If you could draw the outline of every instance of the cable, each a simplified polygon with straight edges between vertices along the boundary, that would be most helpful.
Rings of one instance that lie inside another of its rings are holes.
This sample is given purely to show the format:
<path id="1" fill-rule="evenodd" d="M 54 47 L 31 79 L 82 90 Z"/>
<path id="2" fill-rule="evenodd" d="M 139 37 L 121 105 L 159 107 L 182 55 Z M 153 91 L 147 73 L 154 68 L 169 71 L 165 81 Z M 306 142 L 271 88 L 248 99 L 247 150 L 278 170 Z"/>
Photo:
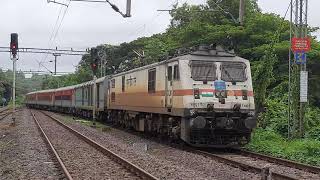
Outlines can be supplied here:
<path id="1" fill-rule="evenodd" d="M 59 12 L 59 13 L 56 20 L 51 33 L 50 37 L 48 41 L 48 47 L 52 46 L 51 45 L 51 41 L 54 35 L 54 33 L 58 24 L 62 11 L 62 7 L 63 8 L 61 5 Z M 44 54 L 44 58 L 39 62 L 45 61 L 47 58 L 48 54 L 47 54 L 45 56 Z M 38 70 L 40 70 L 40 65 L 39 68 Z"/>
<path id="2" fill-rule="evenodd" d="M 62 25 L 64 19 L 68 10 L 69 6 L 71 2 L 71 0 L 69 0 L 65 10 L 61 19 L 59 26 L 57 26 L 57 28 L 55 32 L 55 34 L 53 30 L 52 36 L 54 34 L 54 36 L 49 39 L 49 49 L 52 45 L 52 42 L 53 44 L 57 36 Z M 42 63 L 42 62 L 47 60 L 49 54 L 46 54 L 44 58 L 45 59 L 43 59 L 39 62 Z M 59 15 L 57 19 L 56 23 L 56 25 L 60 17 L 62 9 L 62 6 L 60 9 Z M 49 69 L 45 67 L 47 70 Z"/>
<path id="3" fill-rule="evenodd" d="M 59 31 L 64 19 L 69 7 L 71 0 L 69 0 L 68 4 L 65 10 L 59 25 L 53 39 L 53 43 L 54 41 L 57 36 Z"/>
<path id="4" fill-rule="evenodd" d="M 133 36 L 133 35 L 141 32 L 140 28 L 141 30 L 141 28 L 146 29 L 147 24 L 150 24 L 156 20 L 163 12 L 158 12 L 158 13 L 153 15 L 150 21 L 147 22 L 140 26 L 136 29 L 128 34 L 128 36 L 129 38 Z M 168 6 L 167 8 L 168 8 L 179 2 L 178 0 L 173 0 L 171 4 L 171 5 Z"/>

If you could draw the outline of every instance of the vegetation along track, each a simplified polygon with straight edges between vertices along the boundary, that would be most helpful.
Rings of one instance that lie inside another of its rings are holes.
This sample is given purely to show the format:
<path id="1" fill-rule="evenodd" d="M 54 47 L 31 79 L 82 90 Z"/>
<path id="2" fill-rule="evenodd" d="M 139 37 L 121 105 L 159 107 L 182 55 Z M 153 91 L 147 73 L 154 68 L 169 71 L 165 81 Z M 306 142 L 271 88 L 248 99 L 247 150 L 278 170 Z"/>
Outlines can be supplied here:
<path id="1" fill-rule="evenodd" d="M 63 171 L 68 179 L 90 179 L 88 178 L 101 179 L 157 179 L 157 178 L 111 151 L 66 125 L 56 118 L 50 116 L 44 112 L 37 111 L 33 112 L 31 111 L 32 115 L 50 148 L 54 153 Z"/>
<path id="2" fill-rule="evenodd" d="M 242 150 L 237 149 L 227 153 L 215 152 L 210 152 L 199 150 L 195 150 L 196 153 L 209 157 L 216 159 L 224 163 L 244 169 L 252 172 L 259 173 L 264 177 L 266 177 L 261 179 L 266 179 L 269 177 L 275 180 L 290 180 L 313 179 L 320 179 L 320 168 L 306 165 L 290 161 L 272 157 L 259 154 Z"/>

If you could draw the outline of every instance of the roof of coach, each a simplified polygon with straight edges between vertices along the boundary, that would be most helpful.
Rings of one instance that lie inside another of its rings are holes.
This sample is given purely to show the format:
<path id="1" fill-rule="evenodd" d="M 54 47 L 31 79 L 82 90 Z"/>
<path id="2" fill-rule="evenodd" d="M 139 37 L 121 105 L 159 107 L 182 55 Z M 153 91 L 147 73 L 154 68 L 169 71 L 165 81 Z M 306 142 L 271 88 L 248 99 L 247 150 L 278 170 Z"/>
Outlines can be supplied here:
<path id="1" fill-rule="evenodd" d="M 62 87 L 54 90 L 57 91 L 63 91 L 73 89 L 77 86 L 75 85 L 71 86 Z"/>
<path id="2" fill-rule="evenodd" d="M 158 62 L 141 67 L 137 68 L 124 72 L 112 75 L 111 77 L 115 77 L 130 73 L 131 73 L 145 69 L 147 69 L 161 65 L 167 63 L 179 60 L 188 60 L 211 61 L 222 61 L 247 62 L 250 60 L 245 59 L 230 53 L 224 51 L 210 50 L 208 51 L 197 51 L 191 52 L 174 57 L 170 59 L 159 62 Z"/>
<path id="3" fill-rule="evenodd" d="M 43 90 L 31 92 L 26 95 L 29 95 L 35 94 L 38 93 L 44 93 L 55 92 L 55 89 L 50 89 L 46 90 Z"/>
<path id="4" fill-rule="evenodd" d="M 93 80 L 90 80 L 92 81 L 88 81 L 80 84 L 75 85 L 74 89 L 75 88 L 77 88 L 85 86 L 92 85 L 93 84 Z M 110 76 L 106 76 L 104 77 L 98 78 L 96 81 L 96 83 L 100 83 L 104 81 L 107 77 L 108 77 Z"/>
<path id="5" fill-rule="evenodd" d="M 93 84 L 93 81 L 89 81 L 84 83 L 71 86 L 68 86 L 55 89 L 42 90 L 38 91 L 31 92 L 26 94 L 26 95 L 30 95 L 38 93 L 45 93 L 52 92 L 61 91 L 73 89 L 84 86 L 91 85 Z M 102 77 L 98 79 L 97 78 L 96 83 L 98 83 L 103 82 L 107 76 L 105 77 Z"/>

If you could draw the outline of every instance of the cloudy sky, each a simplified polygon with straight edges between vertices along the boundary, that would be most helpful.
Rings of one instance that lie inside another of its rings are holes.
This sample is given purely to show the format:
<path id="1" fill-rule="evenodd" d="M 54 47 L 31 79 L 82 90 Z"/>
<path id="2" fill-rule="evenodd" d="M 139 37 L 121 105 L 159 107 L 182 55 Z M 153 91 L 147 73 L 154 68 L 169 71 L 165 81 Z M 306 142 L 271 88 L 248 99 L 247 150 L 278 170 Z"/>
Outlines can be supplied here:
<path id="1" fill-rule="evenodd" d="M 97 3 L 70 2 L 69 8 L 52 3 L 47 3 L 47 0 L 0 0 L 0 46 L 9 46 L 10 37 L 10 33 L 15 32 L 19 33 L 19 47 L 31 47 L 52 48 L 57 47 L 61 49 L 67 49 L 72 48 L 81 50 L 101 44 L 105 43 L 112 44 L 119 44 L 123 42 L 127 42 L 143 36 L 149 36 L 156 33 L 164 32 L 168 26 L 170 19 L 168 12 L 157 12 L 157 9 L 169 9 L 177 0 L 132 0 L 132 17 L 125 19 L 111 9 L 107 4 Z M 43 65 L 53 71 L 54 65 L 48 61 L 53 60 L 54 56 L 27 54 L 21 54 L 17 65 L 18 69 L 27 70 L 46 70 L 36 61 L 43 62 Z M 259 5 L 264 12 L 271 12 L 279 14 L 283 16 L 289 4 L 289 0 L 258 0 Z M 77 64 L 81 57 L 77 56 L 62 56 L 58 58 L 58 71 L 63 72 L 72 72 Z M 319 17 L 320 13 L 316 8 L 320 6 L 320 0 L 309 0 L 309 23 L 313 26 L 320 26 L 320 22 L 317 17 Z M 11 69 L 12 65 L 8 53 L 0 53 L 0 68 Z M 185 2 L 195 4 L 203 4 L 207 0 L 178 0 L 180 5 Z M 124 12 L 126 0 L 111 0 Z M 55 0 L 66 4 L 69 0 Z"/>

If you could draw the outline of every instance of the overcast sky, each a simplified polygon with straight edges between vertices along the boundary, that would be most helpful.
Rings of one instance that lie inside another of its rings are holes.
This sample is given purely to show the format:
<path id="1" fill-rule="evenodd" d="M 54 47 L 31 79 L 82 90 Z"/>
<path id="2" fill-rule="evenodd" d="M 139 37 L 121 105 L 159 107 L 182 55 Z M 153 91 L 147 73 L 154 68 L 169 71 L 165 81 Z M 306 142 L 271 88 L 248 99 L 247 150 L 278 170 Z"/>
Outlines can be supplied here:
<path id="1" fill-rule="evenodd" d="M 19 47 L 30 47 L 53 48 L 57 46 L 59 48 L 65 48 L 84 49 L 105 43 L 112 44 L 118 44 L 131 41 L 139 37 L 148 36 L 157 33 L 164 32 L 168 26 L 170 19 L 168 12 L 157 12 L 157 9 L 169 9 L 178 0 L 132 0 L 132 17 L 125 19 L 111 9 L 107 4 L 75 2 L 71 2 L 67 12 L 65 7 L 52 3 L 47 3 L 47 0 L 0 0 L 0 46 L 9 46 L 10 37 L 10 33 L 15 32 L 19 33 Z M 43 61 L 45 66 L 53 71 L 54 65 L 48 61 L 53 60 L 53 56 L 38 55 L 21 53 L 17 66 L 18 69 L 29 70 L 46 70 L 42 67 L 39 68 L 37 61 Z M 258 0 L 259 5 L 263 12 L 271 12 L 279 14 L 283 16 L 289 4 L 289 0 Z M 74 71 L 74 67 L 80 60 L 81 56 L 62 56 L 58 58 L 58 71 L 67 72 Z M 320 26 L 320 12 L 315 8 L 320 7 L 320 0 L 309 0 L 309 24 L 312 26 Z M 0 68 L 8 68 L 12 69 L 12 63 L 9 58 L 9 53 L 0 53 Z M 111 0 L 124 12 L 126 0 Z M 179 0 L 179 4 L 186 2 L 194 4 L 203 4 L 207 0 Z M 56 28 L 60 23 L 66 10 L 65 16 L 55 39 L 50 41 L 56 32 Z M 59 2 L 67 3 L 69 0 L 60 0 Z"/>

